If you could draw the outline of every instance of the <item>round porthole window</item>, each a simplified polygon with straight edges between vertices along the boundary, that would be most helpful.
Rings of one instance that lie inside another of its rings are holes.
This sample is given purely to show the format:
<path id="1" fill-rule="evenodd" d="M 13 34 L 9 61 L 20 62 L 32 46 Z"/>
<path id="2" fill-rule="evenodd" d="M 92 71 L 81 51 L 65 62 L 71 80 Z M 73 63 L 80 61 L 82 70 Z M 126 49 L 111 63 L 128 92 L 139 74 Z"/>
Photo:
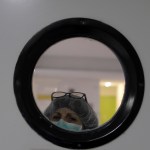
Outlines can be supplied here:
<path id="1" fill-rule="evenodd" d="M 19 109 L 28 124 L 41 136 L 51 142 L 57 145 L 68 148 L 77 149 L 93 148 L 108 143 L 123 133 L 130 125 L 134 120 L 139 110 L 142 103 L 144 91 L 144 74 L 140 60 L 135 50 L 128 40 L 119 32 L 112 27 L 101 22 L 95 20 L 84 18 L 68 18 L 51 24 L 40 31 L 30 39 L 23 49 L 18 59 L 14 74 L 14 91 Z"/>

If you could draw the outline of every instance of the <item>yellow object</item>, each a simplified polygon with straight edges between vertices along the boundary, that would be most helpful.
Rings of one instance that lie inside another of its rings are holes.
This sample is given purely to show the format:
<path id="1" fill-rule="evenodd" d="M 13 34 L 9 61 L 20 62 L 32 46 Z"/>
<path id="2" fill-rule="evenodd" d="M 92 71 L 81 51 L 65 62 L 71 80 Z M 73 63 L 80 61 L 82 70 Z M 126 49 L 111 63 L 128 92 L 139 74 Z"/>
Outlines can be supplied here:
<path id="1" fill-rule="evenodd" d="M 37 99 L 40 100 L 51 100 L 51 96 L 50 95 L 46 95 L 42 94 L 44 95 L 40 94 L 38 96 L 37 94 Z"/>

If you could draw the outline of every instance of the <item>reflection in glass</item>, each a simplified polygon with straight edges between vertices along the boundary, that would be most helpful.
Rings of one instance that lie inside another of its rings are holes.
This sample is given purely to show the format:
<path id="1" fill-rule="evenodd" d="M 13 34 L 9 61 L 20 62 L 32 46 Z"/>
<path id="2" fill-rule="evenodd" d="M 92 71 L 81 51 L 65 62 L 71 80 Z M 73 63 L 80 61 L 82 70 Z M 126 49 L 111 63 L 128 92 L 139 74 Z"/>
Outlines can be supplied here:
<path id="1" fill-rule="evenodd" d="M 68 93 L 77 92 L 85 93 L 87 100 L 88 104 L 93 110 L 95 112 L 98 119 L 98 125 L 100 126 L 107 122 L 114 116 L 121 104 L 123 98 L 124 92 L 125 82 L 123 70 L 119 61 L 116 56 L 109 47 L 98 41 L 88 38 L 79 37 L 75 38 L 72 38 L 61 41 L 52 46 L 48 48 L 45 52 L 40 58 L 37 63 L 33 75 L 33 79 L 32 84 L 35 101 L 40 111 L 53 123 L 58 126 L 66 126 L 63 128 L 68 129 L 72 124 L 67 125 L 65 119 L 59 119 L 60 122 L 56 121 L 57 117 L 60 118 L 60 112 L 67 112 L 62 108 L 53 112 L 55 118 L 48 118 L 45 113 L 47 108 L 49 107 L 52 101 L 51 93 L 60 91 Z M 80 130 L 84 127 L 81 127 L 81 118 L 78 116 L 76 110 L 70 109 L 74 115 L 78 121 L 78 125 L 80 125 L 76 128 Z M 68 124 L 72 122 L 67 121 Z"/>

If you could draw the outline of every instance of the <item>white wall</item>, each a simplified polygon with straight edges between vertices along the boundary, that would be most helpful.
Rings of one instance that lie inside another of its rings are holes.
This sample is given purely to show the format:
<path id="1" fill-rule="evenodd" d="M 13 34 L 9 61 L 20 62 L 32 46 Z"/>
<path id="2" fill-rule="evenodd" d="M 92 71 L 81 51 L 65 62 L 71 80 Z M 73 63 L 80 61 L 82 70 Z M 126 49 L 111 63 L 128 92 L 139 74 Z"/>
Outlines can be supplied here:
<path id="1" fill-rule="evenodd" d="M 13 88 L 13 75 L 16 62 L 20 52 L 25 44 L 32 36 L 34 34 L 42 28 L 55 21 L 66 18 L 75 17 L 86 17 L 99 20 L 111 25 L 125 35 L 134 46 L 140 58 L 143 65 L 146 81 L 145 94 L 143 104 L 139 113 L 135 121 L 125 133 L 111 143 L 95 149 L 100 150 L 134 150 L 149 149 L 150 129 L 149 131 L 150 117 L 150 113 L 149 109 L 150 105 L 149 96 L 150 82 L 149 78 L 150 74 L 150 63 L 149 59 L 150 53 L 149 47 L 150 37 L 150 1 L 148 0 L 82 0 L 33 0 L 1 0 L 0 3 L 0 86 L 0 94 L 1 98 L 0 103 L 0 149 L 5 150 L 46 150 L 50 149 L 55 150 L 66 149 L 58 147 L 43 139 L 28 126 L 21 115 L 16 104 Z"/>

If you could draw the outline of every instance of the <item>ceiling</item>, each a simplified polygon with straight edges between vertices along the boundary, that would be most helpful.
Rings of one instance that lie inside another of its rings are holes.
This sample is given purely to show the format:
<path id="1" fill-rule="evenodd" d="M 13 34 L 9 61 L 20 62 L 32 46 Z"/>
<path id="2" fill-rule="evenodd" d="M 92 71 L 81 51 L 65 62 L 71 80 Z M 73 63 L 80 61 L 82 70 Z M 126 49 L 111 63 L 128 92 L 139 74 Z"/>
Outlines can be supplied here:
<path id="1" fill-rule="evenodd" d="M 98 41 L 88 38 L 78 37 L 76 38 L 72 38 L 61 41 L 55 44 L 46 50 L 44 54 L 42 55 L 37 63 L 36 68 L 45 69 L 71 70 L 75 70 L 102 71 L 122 71 L 122 68 L 117 58 L 110 48 Z"/>
<path id="2" fill-rule="evenodd" d="M 81 57 L 88 58 L 86 57 L 95 58 L 107 58 L 116 59 L 116 57 L 113 53 L 111 49 L 102 43 L 93 39 L 81 37 L 76 37 L 78 38 L 72 38 L 61 41 L 50 47 L 43 55 L 44 57 L 45 55 L 52 56 L 64 56 L 77 57 Z"/>

